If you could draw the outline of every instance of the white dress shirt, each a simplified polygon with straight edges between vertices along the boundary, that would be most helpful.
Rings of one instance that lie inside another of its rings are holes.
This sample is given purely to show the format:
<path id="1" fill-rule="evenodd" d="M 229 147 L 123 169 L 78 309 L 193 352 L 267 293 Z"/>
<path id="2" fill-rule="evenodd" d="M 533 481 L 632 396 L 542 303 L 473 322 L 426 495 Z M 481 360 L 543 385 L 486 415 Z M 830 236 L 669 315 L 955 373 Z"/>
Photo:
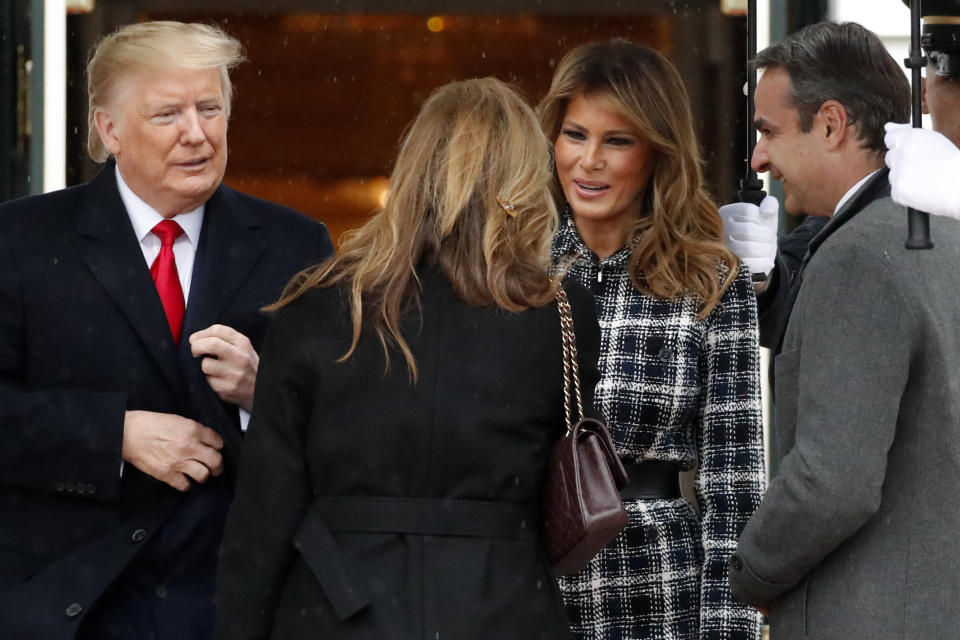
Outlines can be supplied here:
<path id="1" fill-rule="evenodd" d="M 161 248 L 160 238 L 152 233 L 152 229 L 165 218 L 136 195 L 125 183 L 117 167 L 116 174 L 119 191 L 148 267 L 152 266 Z M 177 215 L 173 219 L 185 231 L 174 241 L 173 252 L 186 306 L 189 301 L 189 293 L 196 251 L 204 218 L 205 206 L 203 204 L 189 212 Z"/>
<path id="2" fill-rule="evenodd" d="M 833 213 L 834 216 L 846 202 L 873 176 L 877 173 L 878 169 L 868 174 L 850 188 L 838 202 Z"/>

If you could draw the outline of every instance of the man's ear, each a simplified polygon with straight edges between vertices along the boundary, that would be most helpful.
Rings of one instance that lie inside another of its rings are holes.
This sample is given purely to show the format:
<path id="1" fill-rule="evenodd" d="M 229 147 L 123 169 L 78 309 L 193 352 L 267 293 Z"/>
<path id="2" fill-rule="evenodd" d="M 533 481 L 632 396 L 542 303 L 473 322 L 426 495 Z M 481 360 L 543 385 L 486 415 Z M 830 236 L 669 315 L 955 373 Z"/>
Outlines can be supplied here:
<path id="1" fill-rule="evenodd" d="M 120 145 L 117 118 L 107 110 L 99 108 L 94 112 L 94 122 L 101 140 L 104 146 L 112 155 L 117 156 L 120 151 Z"/>
<path id="2" fill-rule="evenodd" d="M 848 125 L 853 124 L 849 121 L 847 112 L 844 106 L 836 100 L 827 100 L 821 105 L 816 118 L 819 122 L 820 132 L 828 148 L 837 148 L 851 132 L 847 132 Z"/>

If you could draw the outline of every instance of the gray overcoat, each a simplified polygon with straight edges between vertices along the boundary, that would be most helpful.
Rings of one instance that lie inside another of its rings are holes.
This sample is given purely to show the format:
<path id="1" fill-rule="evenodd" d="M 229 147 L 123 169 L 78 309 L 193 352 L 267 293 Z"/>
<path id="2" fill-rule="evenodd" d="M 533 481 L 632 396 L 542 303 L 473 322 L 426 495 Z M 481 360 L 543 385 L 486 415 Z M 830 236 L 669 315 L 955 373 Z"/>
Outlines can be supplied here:
<path id="1" fill-rule="evenodd" d="M 933 251 L 905 250 L 906 210 L 889 200 L 886 170 L 875 175 L 832 220 L 812 245 L 780 355 L 775 359 L 777 452 L 781 467 L 762 503 L 743 532 L 731 565 L 730 579 L 735 595 L 747 603 L 772 606 L 771 636 L 777 640 L 955 640 L 960 637 L 960 508 L 956 505 L 960 480 L 960 222 L 932 218 Z"/>

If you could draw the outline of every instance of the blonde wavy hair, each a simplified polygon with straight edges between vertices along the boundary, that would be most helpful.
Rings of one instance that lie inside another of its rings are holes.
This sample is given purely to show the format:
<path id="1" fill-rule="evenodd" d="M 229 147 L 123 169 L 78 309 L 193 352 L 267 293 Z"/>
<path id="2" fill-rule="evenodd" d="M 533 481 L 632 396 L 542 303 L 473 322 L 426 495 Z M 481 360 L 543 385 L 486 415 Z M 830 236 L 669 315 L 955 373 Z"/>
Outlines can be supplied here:
<path id="1" fill-rule="evenodd" d="M 643 197 L 641 218 L 637 221 L 636 241 L 631 252 L 629 270 L 632 283 L 640 292 L 669 300 L 684 295 L 696 295 L 702 302 L 700 317 L 708 316 L 736 275 L 740 260 L 722 244 L 722 222 L 715 204 L 706 190 L 688 97 L 679 74 L 671 63 L 653 49 L 622 39 L 615 40 L 585 44 L 568 52 L 558 64 L 548 93 L 537 107 L 542 127 L 550 141 L 557 140 L 570 100 L 581 94 L 600 99 L 629 123 L 637 134 L 652 147 L 655 167 Z M 555 178 L 552 189 L 557 203 L 567 206 L 559 182 Z"/>
<path id="2" fill-rule="evenodd" d="M 229 120 L 232 97 L 232 86 L 228 71 L 245 60 L 241 43 L 214 25 L 168 21 L 152 21 L 127 25 L 106 36 L 95 46 L 87 65 L 88 113 L 88 153 L 93 160 L 99 163 L 105 162 L 110 156 L 99 135 L 95 122 L 95 115 L 98 110 L 106 109 L 130 74 L 159 69 L 183 68 L 194 70 L 215 69 L 219 72 L 225 115 Z"/>
<path id="3" fill-rule="evenodd" d="M 401 350 L 413 381 L 418 377 L 414 357 L 398 326 L 401 315 L 419 308 L 419 283 L 416 268 L 423 259 L 439 266 L 462 301 L 474 306 L 495 306 L 511 312 L 544 305 L 553 299 L 557 284 L 549 275 L 549 246 L 559 220 L 549 188 L 552 178 L 549 143 L 542 134 L 536 115 L 517 91 L 493 77 L 450 83 L 433 92 L 404 136 L 383 209 L 362 227 L 343 235 L 339 257 L 301 273 L 289 283 L 280 300 L 267 310 L 283 307 L 314 287 L 328 287 L 340 283 L 350 292 L 353 328 L 352 343 L 340 361 L 348 359 L 354 352 L 363 328 L 374 329 L 382 343 L 389 369 L 389 348 L 392 344 Z"/>

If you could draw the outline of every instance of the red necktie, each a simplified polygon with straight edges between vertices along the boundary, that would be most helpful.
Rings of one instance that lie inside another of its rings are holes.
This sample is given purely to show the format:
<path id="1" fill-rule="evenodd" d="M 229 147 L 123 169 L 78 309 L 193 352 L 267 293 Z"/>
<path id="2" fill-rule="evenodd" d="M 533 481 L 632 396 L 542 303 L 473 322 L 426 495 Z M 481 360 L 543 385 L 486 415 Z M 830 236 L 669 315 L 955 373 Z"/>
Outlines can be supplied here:
<path id="1" fill-rule="evenodd" d="M 163 220 L 152 229 L 152 233 L 159 237 L 162 245 L 160 251 L 152 265 L 150 271 L 156 286 L 175 344 L 179 344 L 184 315 L 185 304 L 172 246 L 175 240 L 183 233 L 183 229 L 174 220 Z"/>

